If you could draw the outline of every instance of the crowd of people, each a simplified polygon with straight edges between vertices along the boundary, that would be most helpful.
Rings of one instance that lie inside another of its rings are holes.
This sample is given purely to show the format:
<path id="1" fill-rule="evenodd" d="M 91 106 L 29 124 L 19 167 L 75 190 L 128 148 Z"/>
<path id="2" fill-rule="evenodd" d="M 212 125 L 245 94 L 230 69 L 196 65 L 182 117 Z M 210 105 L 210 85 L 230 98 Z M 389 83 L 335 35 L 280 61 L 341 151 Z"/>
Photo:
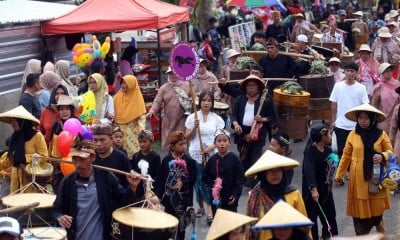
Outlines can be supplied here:
<path id="1" fill-rule="evenodd" d="M 165 212 L 175 216 L 179 222 L 176 233 L 165 233 L 167 239 L 185 240 L 188 219 L 204 217 L 210 228 L 207 239 L 297 239 L 328 239 L 339 234 L 332 186 L 348 184 L 346 215 L 352 217 L 356 236 L 368 234 L 374 226 L 378 232 L 385 233 L 383 213 L 390 208 L 389 190 L 380 186 L 376 176 L 376 165 L 381 173 L 385 172 L 392 155 L 400 154 L 398 64 L 400 53 L 397 37 L 398 12 L 388 11 L 381 22 L 379 12 L 372 12 L 374 22 L 367 25 L 362 19 L 362 12 L 353 12 L 348 4 L 345 10 L 332 9 L 331 15 L 326 15 L 328 30 L 318 28 L 306 20 L 302 8 L 292 7 L 295 22 L 291 29 L 283 25 L 281 13 L 273 10 L 273 23 L 265 27 L 259 23 L 252 44 L 260 44 L 267 52 L 249 71 L 249 75 L 238 84 L 230 81 L 230 72 L 237 69 L 236 61 L 242 54 L 232 48 L 227 51 L 225 65 L 219 58 L 222 52 L 216 18 L 209 18 L 209 30 L 191 41 L 201 57 L 197 76 L 192 81 L 181 81 L 170 67 L 165 73 L 169 80 L 159 88 L 151 107 L 147 109 L 138 81 L 129 66 L 137 51 L 132 45 L 127 48 L 119 64 L 121 72 L 106 75 L 107 64 L 101 60 L 94 61 L 86 80 L 70 81 L 69 61 L 62 60 L 44 63 L 34 59 L 28 60 L 21 86 L 20 106 L 0 114 L 0 121 L 10 124 L 14 131 L 7 141 L 8 150 L 0 158 L 1 169 L 10 168 L 10 189 L 6 194 L 15 193 L 31 181 L 24 173 L 25 166 L 32 162 L 32 155 L 36 153 L 43 157 L 63 158 L 57 141 L 68 119 L 78 119 L 83 110 L 77 103 L 78 96 L 89 92 L 93 93 L 95 104 L 93 120 L 88 124 L 93 137 L 89 140 L 79 133 L 75 138 L 68 153 L 77 171 L 63 175 L 59 163 L 53 163 L 54 171 L 48 189 L 57 196 L 51 213 L 56 223 L 67 230 L 68 239 L 109 239 L 113 211 L 124 206 L 147 199 L 149 193 L 155 206 L 162 205 Z M 330 94 L 332 118 L 311 127 L 302 162 L 302 190 L 292 187 L 293 170 L 301 164 L 290 158 L 292 152 L 290 134 L 280 131 L 279 118 L 271 92 L 280 85 L 276 82 L 265 82 L 263 78 L 292 78 L 308 74 L 310 69 L 309 61 L 279 53 L 281 36 L 294 42 L 290 47 L 292 52 L 317 58 L 322 57 L 308 46 L 315 33 L 322 34 L 321 41 L 338 43 L 354 51 L 352 32 L 354 28 L 369 36 L 370 44 L 362 44 L 356 52 L 357 60 L 342 65 L 340 58 L 334 57 L 327 59 L 328 72 L 334 76 L 335 84 Z M 159 117 L 161 112 L 161 148 L 169 153 L 163 156 L 152 148 L 155 141 L 152 131 L 146 130 L 146 123 L 150 118 Z M 245 215 L 236 213 L 244 189 L 249 192 Z M 127 175 L 119 175 L 93 168 L 93 164 L 123 171 Z M 337 156 L 330 147 L 333 132 L 336 136 Z M 219 115 L 216 108 L 221 103 L 228 106 L 224 115 Z M 328 218 L 322 221 L 322 233 L 318 232 L 317 218 Z M 155 188 L 150 193 L 146 185 L 150 178 Z M 192 101 L 197 102 L 198 112 L 191 111 Z M 350 28 L 345 18 L 355 19 Z M 32 187 L 26 191 L 34 192 L 39 190 Z M 257 222 L 251 229 L 245 226 Z M 234 143 L 237 149 L 232 151 Z"/>

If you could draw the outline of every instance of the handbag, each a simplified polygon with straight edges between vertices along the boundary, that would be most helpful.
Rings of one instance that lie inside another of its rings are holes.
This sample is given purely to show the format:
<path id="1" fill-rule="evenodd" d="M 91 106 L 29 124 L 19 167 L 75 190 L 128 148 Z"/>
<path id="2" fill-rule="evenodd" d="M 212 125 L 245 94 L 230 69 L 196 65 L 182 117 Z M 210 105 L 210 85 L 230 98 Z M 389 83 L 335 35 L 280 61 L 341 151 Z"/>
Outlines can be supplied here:
<path id="1" fill-rule="evenodd" d="M 368 189 L 369 193 L 370 193 L 374 194 L 379 193 L 380 190 L 379 185 L 379 178 L 372 177 L 369 181 L 368 184 Z"/>

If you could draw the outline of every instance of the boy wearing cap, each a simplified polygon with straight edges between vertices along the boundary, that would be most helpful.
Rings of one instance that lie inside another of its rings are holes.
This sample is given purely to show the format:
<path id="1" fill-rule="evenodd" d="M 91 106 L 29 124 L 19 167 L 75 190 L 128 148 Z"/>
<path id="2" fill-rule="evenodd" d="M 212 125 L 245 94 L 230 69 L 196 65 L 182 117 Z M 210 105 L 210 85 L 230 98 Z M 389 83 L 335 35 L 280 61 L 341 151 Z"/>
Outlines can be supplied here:
<path id="1" fill-rule="evenodd" d="M 333 57 L 329 59 L 328 64 L 328 68 L 329 74 L 333 75 L 334 77 L 335 83 L 342 81 L 344 79 L 345 75 L 346 74 L 342 73 L 340 69 L 341 63 L 340 59 L 335 57 Z"/>
<path id="2" fill-rule="evenodd" d="M 21 234 L 22 232 L 22 230 L 19 223 L 16 219 L 9 217 L 0 217 L 0 240 L 22 240 Z"/>
<path id="3" fill-rule="evenodd" d="M 124 187 L 120 185 L 115 175 L 109 172 L 93 168 L 92 164 L 95 160 L 96 156 L 93 141 L 87 140 L 78 135 L 73 144 L 70 154 L 76 171 L 66 177 L 61 181 L 60 188 L 53 206 L 52 215 L 59 225 L 67 230 L 67 238 L 70 240 L 91 239 L 102 240 L 109 239 L 109 235 L 111 231 L 112 212 L 118 207 L 114 204 L 117 202 L 121 205 L 131 203 L 136 199 L 136 189 L 140 182 L 141 175 L 132 170 L 126 178 L 130 186 Z"/>
<path id="4" fill-rule="evenodd" d="M 331 126 L 334 127 L 334 130 L 337 137 L 338 153 L 340 159 L 346 140 L 347 136 L 355 127 L 356 123 L 345 118 L 346 111 L 352 108 L 360 105 L 364 103 L 368 103 L 369 101 L 368 95 L 365 86 L 360 83 L 356 81 L 359 69 L 358 65 L 353 62 L 348 63 L 344 66 L 345 76 L 344 80 L 335 84 L 329 99 L 331 102 L 332 119 Z"/>

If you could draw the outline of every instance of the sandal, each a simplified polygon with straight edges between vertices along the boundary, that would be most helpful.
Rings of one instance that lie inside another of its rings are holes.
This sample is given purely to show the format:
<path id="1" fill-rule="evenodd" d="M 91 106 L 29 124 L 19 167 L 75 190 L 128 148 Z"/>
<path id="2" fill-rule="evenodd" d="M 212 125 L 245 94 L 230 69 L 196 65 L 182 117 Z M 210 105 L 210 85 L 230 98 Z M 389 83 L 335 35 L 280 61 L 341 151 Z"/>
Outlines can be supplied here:
<path id="1" fill-rule="evenodd" d="M 196 213 L 196 217 L 200 218 L 200 217 L 204 216 L 205 212 L 204 208 L 199 208 Z"/>
<path id="2" fill-rule="evenodd" d="M 208 226 L 212 226 L 211 225 L 213 221 L 213 216 L 207 216 L 207 222 Z"/>

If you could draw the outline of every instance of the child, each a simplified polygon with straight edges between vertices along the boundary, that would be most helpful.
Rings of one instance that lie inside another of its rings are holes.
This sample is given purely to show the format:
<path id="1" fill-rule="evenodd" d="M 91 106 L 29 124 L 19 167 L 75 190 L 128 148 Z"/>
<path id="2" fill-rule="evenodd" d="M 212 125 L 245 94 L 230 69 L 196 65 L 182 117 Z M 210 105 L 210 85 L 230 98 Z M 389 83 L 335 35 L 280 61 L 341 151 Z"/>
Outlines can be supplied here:
<path id="1" fill-rule="evenodd" d="M 171 214 L 179 219 L 179 227 L 177 233 L 176 240 L 185 240 L 185 230 L 187 221 L 185 220 L 191 212 L 193 212 L 193 216 L 190 214 L 190 218 L 194 217 L 193 201 L 193 188 L 196 180 L 197 174 L 196 162 L 190 156 L 185 153 L 187 149 L 187 140 L 183 131 L 174 131 L 169 135 L 170 153 L 163 158 L 156 184 L 155 192 L 165 208 L 165 212 Z"/>
<path id="2" fill-rule="evenodd" d="M 213 201 L 212 204 L 213 216 L 218 208 L 229 210 L 235 212 L 237 211 L 238 203 L 239 198 L 240 198 L 244 181 L 242 165 L 238 157 L 233 153 L 229 151 L 231 142 L 229 132 L 223 129 L 217 131 L 214 139 L 214 143 L 217 147 L 218 153 L 214 154 L 208 161 L 204 170 L 203 181 L 212 191 L 212 197 Z M 211 224 L 212 219 L 207 219 L 208 224 Z"/>
<path id="3" fill-rule="evenodd" d="M 334 159 L 338 159 L 337 155 L 332 157 L 332 150 L 326 145 L 331 144 L 331 133 L 328 126 L 324 124 L 318 124 L 311 129 L 310 134 L 310 139 L 305 147 L 302 174 L 303 172 L 302 193 L 305 204 L 308 217 L 316 224 L 312 226 L 312 235 L 314 240 L 319 240 L 317 219 L 318 215 L 322 224 L 322 235 L 323 239 L 328 239 L 332 236 L 338 235 L 338 229 L 336 219 L 336 214 L 332 190 L 333 179 L 337 164 Z M 331 228 L 327 225 L 317 203 L 319 203 L 325 214 Z"/>
<path id="4" fill-rule="evenodd" d="M 124 137 L 124 133 L 122 129 L 118 126 L 116 126 L 113 130 L 112 139 L 113 141 L 113 145 L 114 149 L 117 149 L 124 153 L 125 153 L 126 157 L 127 155 L 128 157 L 127 152 L 123 147 Z"/>
<path id="5" fill-rule="evenodd" d="M 157 177 L 160 167 L 161 163 L 160 155 L 155 152 L 151 150 L 152 145 L 154 141 L 154 137 L 151 131 L 147 130 L 141 130 L 139 133 L 138 138 L 140 150 L 133 155 L 131 163 L 132 163 L 132 169 L 146 175 L 150 175 L 154 181 Z M 145 169 L 147 164 L 147 172 Z"/>

